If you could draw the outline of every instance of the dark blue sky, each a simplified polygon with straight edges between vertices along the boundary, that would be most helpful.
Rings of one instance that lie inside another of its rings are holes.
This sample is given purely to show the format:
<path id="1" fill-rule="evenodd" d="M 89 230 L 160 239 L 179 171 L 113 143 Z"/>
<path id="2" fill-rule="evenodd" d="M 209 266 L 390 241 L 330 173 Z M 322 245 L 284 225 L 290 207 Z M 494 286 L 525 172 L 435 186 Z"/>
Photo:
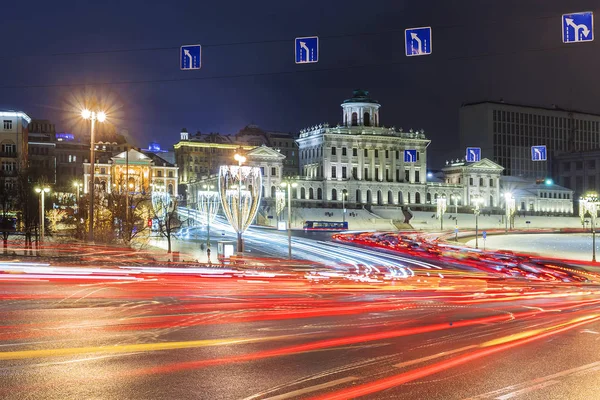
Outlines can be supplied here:
<path id="1" fill-rule="evenodd" d="M 272 130 L 293 131 L 322 122 L 337 123 L 341 116 L 339 105 L 356 88 L 368 89 L 382 104 L 381 120 L 384 125 L 425 130 L 433 142 L 429 150 L 439 166 L 449 156 L 458 157 L 464 152 L 457 148 L 458 110 L 461 103 L 489 99 L 567 107 L 600 112 L 599 97 L 600 46 L 597 40 L 590 44 L 563 45 L 561 41 L 561 13 L 591 10 L 600 12 L 597 1 L 589 0 L 430 0 L 408 1 L 395 0 L 259 1 L 129 1 L 69 2 L 26 1 L 3 4 L 0 22 L 3 51 L 0 57 L 0 105 L 5 108 L 22 109 L 34 118 L 47 118 L 56 123 L 57 129 L 79 133 L 81 126 L 73 116 L 73 98 L 81 98 L 93 88 L 78 85 L 102 82 L 145 81 L 137 84 L 99 85 L 94 89 L 113 105 L 112 120 L 118 129 L 128 129 L 135 143 L 144 146 L 152 139 L 168 146 L 177 141 L 182 126 L 191 131 L 233 133 L 251 122 Z M 403 28 L 433 25 L 433 56 L 408 58 L 404 56 Z M 320 35 L 320 62 L 315 65 L 294 65 L 294 36 Z M 203 43 L 203 68 L 199 71 L 179 71 L 179 45 Z M 252 44 L 229 45 L 241 42 L 256 42 Z"/>

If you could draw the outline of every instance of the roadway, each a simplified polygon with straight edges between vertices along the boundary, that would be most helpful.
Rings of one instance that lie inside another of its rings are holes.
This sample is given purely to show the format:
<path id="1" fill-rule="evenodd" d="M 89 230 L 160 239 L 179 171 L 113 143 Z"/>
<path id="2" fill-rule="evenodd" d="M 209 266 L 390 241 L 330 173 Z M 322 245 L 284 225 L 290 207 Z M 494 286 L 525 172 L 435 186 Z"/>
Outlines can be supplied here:
<path id="1" fill-rule="evenodd" d="M 194 270 L 173 270 L 169 273 L 151 267 L 105 268 L 100 271 L 14 264 L 0 266 L 5 273 L 0 275 L 0 356 L 1 362 L 0 397 L 4 399 L 72 399 L 95 398 L 138 399 L 292 399 L 316 398 L 439 399 L 600 399 L 600 318 L 598 288 L 592 285 L 529 283 L 525 281 L 445 278 L 435 284 L 418 286 L 416 278 L 384 282 L 364 282 L 340 278 L 313 282 L 302 272 L 277 273 Z"/>

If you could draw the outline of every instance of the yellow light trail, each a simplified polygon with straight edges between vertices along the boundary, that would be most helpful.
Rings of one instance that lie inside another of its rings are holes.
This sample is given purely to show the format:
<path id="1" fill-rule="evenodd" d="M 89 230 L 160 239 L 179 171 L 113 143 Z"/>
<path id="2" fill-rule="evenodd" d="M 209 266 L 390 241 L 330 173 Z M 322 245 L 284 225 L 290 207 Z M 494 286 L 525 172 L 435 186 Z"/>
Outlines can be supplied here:
<path id="1" fill-rule="evenodd" d="M 296 337 L 299 335 L 283 335 L 278 336 L 255 338 L 243 338 L 213 339 L 190 341 L 169 342 L 141 344 L 132 344 L 108 346 L 81 347 L 71 348 L 45 349 L 4 352 L 0 352 L 0 360 L 9 360 L 38 358 L 68 356 L 95 353 L 111 354 L 158 351 L 193 348 L 219 346 L 249 343 L 263 342 L 277 340 L 283 340 L 289 338 Z"/>

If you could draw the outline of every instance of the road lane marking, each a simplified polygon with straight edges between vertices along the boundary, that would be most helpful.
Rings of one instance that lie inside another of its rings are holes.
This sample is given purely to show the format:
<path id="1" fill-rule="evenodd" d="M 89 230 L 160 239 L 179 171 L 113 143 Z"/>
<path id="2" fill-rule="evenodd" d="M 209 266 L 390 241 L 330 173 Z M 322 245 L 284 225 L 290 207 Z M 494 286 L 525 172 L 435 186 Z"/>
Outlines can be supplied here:
<path id="1" fill-rule="evenodd" d="M 495 398 L 497 400 L 508 400 L 523 394 L 527 393 L 544 388 L 550 386 L 560 383 L 559 381 L 553 380 L 549 380 L 551 381 L 546 381 L 533 386 L 528 387 L 523 389 L 506 394 Z"/>
<path id="2" fill-rule="evenodd" d="M 289 338 L 296 338 L 300 335 L 285 335 L 279 336 L 256 338 L 211 339 L 204 340 L 175 342 L 168 342 L 141 344 L 118 345 L 112 346 L 104 346 L 52 349 L 30 350 L 6 352 L 0 352 L 0 360 L 11 360 L 50 357 L 66 356 L 90 353 L 104 353 L 106 354 L 157 351 L 180 349 L 203 347 L 219 346 L 237 344 L 261 342 L 275 340 L 281 340 Z"/>
<path id="3" fill-rule="evenodd" d="M 297 390 L 280 395 L 275 396 L 263 399 L 266 400 L 284 400 L 292 398 L 296 398 L 303 395 L 335 386 L 345 383 L 351 382 L 360 379 L 356 377 L 350 376 L 321 384 L 308 387 Z"/>
<path id="4" fill-rule="evenodd" d="M 528 385 L 532 385 L 536 386 L 547 381 L 552 381 L 557 378 L 566 377 L 564 376 L 581 374 L 589 370 L 594 370 L 600 367 L 600 361 L 574 368 L 573 368 L 543 377 L 537 378 L 532 380 L 509 386 L 465 399 L 466 400 L 482 400 L 496 398 L 494 399 L 499 399 L 503 393 L 510 391 L 515 393 L 525 389 Z"/>
<path id="5" fill-rule="evenodd" d="M 471 345 L 463 347 L 448 351 L 443 352 L 413 360 L 408 361 L 393 365 L 394 367 L 398 368 L 402 368 L 413 365 L 428 361 L 445 356 L 449 355 L 468 350 L 479 347 L 478 345 Z"/>

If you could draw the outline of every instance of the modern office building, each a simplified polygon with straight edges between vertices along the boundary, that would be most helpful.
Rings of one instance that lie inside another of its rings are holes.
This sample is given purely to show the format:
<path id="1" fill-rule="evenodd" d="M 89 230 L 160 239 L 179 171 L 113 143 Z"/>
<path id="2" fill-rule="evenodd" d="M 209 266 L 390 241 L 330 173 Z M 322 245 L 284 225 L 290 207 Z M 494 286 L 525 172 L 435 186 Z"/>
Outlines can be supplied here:
<path id="1" fill-rule="evenodd" d="M 600 115 L 565 109 L 555 106 L 548 108 L 489 101 L 465 104 L 460 109 L 460 144 L 461 148 L 472 147 L 480 147 L 482 151 L 481 158 L 485 157 L 504 167 L 504 175 L 523 177 L 537 179 L 544 179 L 550 175 L 550 164 L 554 156 L 559 152 L 584 151 L 597 148 L 600 144 Z M 547 161 L 532 161 L 532 146 L 546 145 Z"/>
<path id="2" fill-rule="evenodd" d="M 583 195 L 589 192 L 593 192 L 600 193 L 600 148 L 595 150 L 571 152 L 560 153 L 554 157 L 552 178 L 560 185 L 573 190 L 576 201 Z"/>

